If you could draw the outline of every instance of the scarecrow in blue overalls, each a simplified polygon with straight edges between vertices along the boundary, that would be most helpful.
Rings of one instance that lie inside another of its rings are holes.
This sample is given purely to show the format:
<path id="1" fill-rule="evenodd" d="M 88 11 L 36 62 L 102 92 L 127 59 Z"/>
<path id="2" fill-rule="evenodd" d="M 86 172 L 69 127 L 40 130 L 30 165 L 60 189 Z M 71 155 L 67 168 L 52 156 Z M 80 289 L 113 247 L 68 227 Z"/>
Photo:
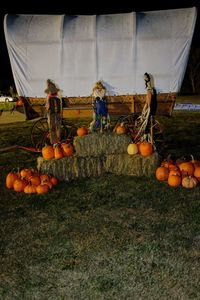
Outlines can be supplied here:
<path id="1" fill-rule="evenodd" d="M 106 88 L 105 87 L 101 81 L 97 81 L 94 87 L 92 95 L 94 98 L 93 103 L 92 101 L 93 111 L 93 120 L 90 124 L 90 125 L 89 129 L 92 131 L 99 129 L 102 133 L 103 129 L 108 129 L 110 125 L 110 118 L 108 112 L 107 104 L 107 100 L 105 96 L 106 92 Z"/>

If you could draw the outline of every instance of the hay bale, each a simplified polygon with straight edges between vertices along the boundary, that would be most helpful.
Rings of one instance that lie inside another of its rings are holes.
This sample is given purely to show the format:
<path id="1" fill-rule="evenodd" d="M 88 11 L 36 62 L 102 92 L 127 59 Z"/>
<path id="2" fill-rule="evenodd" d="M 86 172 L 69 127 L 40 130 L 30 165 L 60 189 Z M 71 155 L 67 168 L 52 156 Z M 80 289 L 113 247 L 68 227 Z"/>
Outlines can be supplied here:
<path id="1" fill-rule="evenodd" d="M 54 159 L 52 160 L 45 160 L 41 157 L 38 158 L 37 163 L 37 167 L 40 172 L 42 172 L 56 176 L 60 181 L 70 181 L 77 178 L 96 177 L 101 175 L 105 173 L 105 169 L 103 160 L 105 160 L 105 158 L 86 157 L 70 156 L 72 157 L 66 157 L 59 160 Z"/>
<path id="2" fill-rule="evenodd" d="M 114 154 L 127 153 L 127 148 L 128 146 L 131 142 L 131 138 L 124 134 L 122 135 L 117 135 L 116 133 L 110 132 L 104 132 L 102 133 L 98 132 L 94 132 L 89 134 L 82 137 L 75 137 L 74 141 L 74 145 L 76 153 L 76 155 L 84 157 L 89 156 L 99 157 L 100 156 Z"/>
<path id="3" fill-rule="evenodd" d="M 54 159 L 52 160 L 44 160 L 41 156 L 37 160 L 37 167 L 39 171 L 56 176 L 60 181 L 69 181 L 80 178 L 93 177 L 101 176 L 106 173 L 112 173 L 118 175 L 143 176 L 149 177 L 155 174 L 155 170 L 160 164 L 161 158 L 156 151 L 150 156 L 144 157 L 139 154 L 134 155 L 130 155 L 126 153 L 105 155 L 100 156 L 96 157 L 92 156 L 84 156 L 86 157 L 75 155 L 70 157 L 66 157 L 59 160 Z"/>
<path id="4" fill-rule="evenodd" d="M 160 157 L 157 152 L 154 152 L 151 156 L 145 157 L 142 156 L 138 154 L 134 155 L 123 154 L 113 155 L 109 155 L 106 157 L 105 164 L 105 168 L 107 172 L 117 174 L 115 175 L 120 175 L 141 176 L 145 176 L 149 177 L 155 174 L 155 169 L 159 166 L 160 162 Z"/>

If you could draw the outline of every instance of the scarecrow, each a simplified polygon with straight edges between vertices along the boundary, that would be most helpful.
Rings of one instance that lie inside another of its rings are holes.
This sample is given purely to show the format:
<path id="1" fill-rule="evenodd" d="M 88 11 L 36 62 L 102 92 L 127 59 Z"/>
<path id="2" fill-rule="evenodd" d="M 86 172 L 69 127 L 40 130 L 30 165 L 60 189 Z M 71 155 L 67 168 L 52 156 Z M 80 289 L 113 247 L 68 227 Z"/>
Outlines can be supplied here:
<path id="1" fill-rule="evenodd" d="M 110 125 L 110 118 L 108 112 L 107 104 L 107 100 L 105 96 L 106 92 L 106 88 L 105 87 L 101 81 L 97 81 L 94 87 L 92 95 L 94 98 L 93 103 L 92 101 L 93 111 L 93 120 L 90 124 L 90 125 L 89 129 L 92 131 L 97 129 L 101 129 L 100 130 L 102 133 L 103 129 L 108 129 Z"/>
<path id="2" fill-rule="evenodd" d="M 151 76 L 146 72 L 144 75 L 145 86 L 146 90 L 146 97 L 144 106 L 141 114 L 136 121 L 136 125 L 138 129 L 138 131 L 135 137 L 135 141 L 141 141 L 146 140 L 152 143 L 153 143 L 153 136 L 152 127 L 154 115 L 156 114 L 157 104 L 156 90 L 155 89 L 152 83 Z"/>
<path id="3" fill-rule="evenodd" d="M 61 138 L 61 133 L 62 113 L 62 103 L 60 98 L 57 94 L 61 91 L 60 90 L 51 79 L 47 79 L 47 87 L 44 92 L 47 94 L 47 99 L 46 104 L 47 118 L 49 130 L 50 143 L 53 145 L 59 143 Z"/>

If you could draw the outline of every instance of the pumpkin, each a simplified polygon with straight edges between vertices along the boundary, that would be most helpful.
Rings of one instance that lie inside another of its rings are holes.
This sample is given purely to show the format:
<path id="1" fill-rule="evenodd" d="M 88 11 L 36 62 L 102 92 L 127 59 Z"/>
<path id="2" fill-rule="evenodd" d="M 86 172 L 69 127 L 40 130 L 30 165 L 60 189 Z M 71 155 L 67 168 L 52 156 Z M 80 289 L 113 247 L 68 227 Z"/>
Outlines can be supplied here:
<path id="1" fill-rule="evenodd" d="M 29 179 L 29 180 L 31 184 L 36 186 L 40 185 L 41 181 L 40 176 L 38 175 L 32 175 Z"/>
<path id="2" fill-rule="evenodd" d="M 127 133 L 126 132 L 126 128 L 122 122 L 121 124 L 117 126 L 116 131 L 116 133 L 119 135 Z"/>
<path id="3" fill-rule="evenodd" d="M 63 152 L 61 147 L 58 143 L 56 146 L 55 144 L 54 151 L 54 155 L 55 159 L 59 159 L 63 158 Z"/>
<path id="4" fill-rule="evenodd" d="M 180 176 L 177 174 L 172 174 L 174 175 L 170 175 L 168 178 L 168 184 L 173 187 L 176 187 L 180 185 L 181 184 L 181 180 L 182 180 Z"/>
<path id="5" fill-rule="evenodd" d="M 161 162 L 161 166 L 168 168 L 170 167 L 168 166 L 173 164 L 173 160 L 169 157 L 171 157 L 170 153 L 167 157 L 168 158 L 166 158 Z"/>
<path id="6" fill-rule="evenodd" d="M 47 174 L 41 174 L 40 177 L 41 182 L 49 181 L 50 178 L 49 177 Z"/>
<path id="7" fill-rule="evenodd" d="M 179 165 L 180 172 L 181 170 L 182 175 L 192 175 L 194 174 L 194 170 L 195 170 L 194 166 L 192 162 L 184 162 Z"/>
<path id="8" fill-rule="evenodd" d="M 22 97 L 19 97 L 16 103 L 16 106 L 21 107 L 19 106 L 23 106 L 24 102 Z"/>
<path id="9" fill-rule="evenodd" d="M 77 134 L 80 138 L 81 137 L 88 134 L 88 129 L 84 126 L 82 126 L 78 128 L 77 130 Z"/>
<path id="10" fill-rule="evenodd" d="M 169 171 L 169 176 L 172 175 L 179 175 L 181 178 L 182 174 L 181 171 L 179 169 L 175 170 L 176 169 L 172 170 L 174 169 L 170 170 Z"/>
<path id="11" fill-rule="evenodd" d="M 13 187 L 16 192 L 23 192 L 25 187 L 29 184 L 28 183 L 25 179 L 21 179 L 19 178 L 15 180 L 13 184 Z"/>
<path id="12" fill-rule="evenodd" d="M 195 168 L 194 175 L 198 180 L 199 182 L 200 180 L 200 166 L 199 166 Z"/>
<path id="13" fill-rule="evenodd" d="M 54 154 L 54 148 L 50 145 L 45 145 L 42 149 L 42 154 L 43 158 L 48 160 L 49 159 L 53 159 L 55 155 Z"/>
<path id="14" fill-rule="evenodd" d="M 193 188 L 197 186 L 198 182 L 198 180 L 193 176 L 187 176 L 183 178 L 182 181 L 182 186 L 186 188 Z"/>
<path id="15" fill-rule="evenodd" d="M 61 148 L 62 146 L 63 156 L 65 157 L 72 156 L 74 152 L 74 150 L 73 146 L 69 143 L 62 143 Z"/>
<path id="16" fill-rule="evenodd" d="M 6 186 L 8 189 L 12 189 L 13 187 L 14 181 L 19 178 L 19 173 L 16 173 L 12 171 L 8 173 L 6 177 Z"/>
<path id="17" fill-rule="evenodd" d="M 27 178 L 31 177 L 32 173 L 32 170 L 27 168 L 23 169 L 20 171 L 20 176 L 23 178 L 29 179 Z"/>
<path id="18" fill-rule="evenodd" d="M 24 189 L 24 193 L 30 194 L 37 193 L 36 188 L 36 186 L 31 184 L 28 184 Z"/>
<path id="19" fill-rule="evenodd" d="M 191 161 L 196 169 L 197 166 L 198 167 L 200 167 L 200 161 L 199 160 L 195 160 L 193 155 L 189 155 L 191 156 Z"/>
<path id="20" fill-rule="evenodd" d="M 156 170 L 156 178 L 160 181 L 165 181 L 167 180 L 169 175 L 169 171 L 168 168 L 160 166 L 160 168 L 159 166 Z"/>
<path id="21" fill-rule="evenodd" d="M 37 193 L 39 194 L 43 194 L 48 193 L 49 189 L 50 189 L 48 185 L 46 184 L 41 184 L 37 186 L 36 189 Z"/>
<path id="22" fill-rule="evenodd" d="M 140 154 L 145 157 L 151 155 L 153 152 L 153 147 L 151 143 L 145 141 L 144 143 L 143 141 L 140 145 Z"/>
<path id="23" fill-rule="evenodd" d="M 55 176 L 51 176 L 50 178 L 50 182 L 54 185 L 57 185 L 58 184 L 58 180 Z"/>
<path id="24" fill-rule="evenodd" d="M 137 144 L 133 143 L 132 143 L 128 145 L 127 150 L 128 154 L 130 155 L 134 155 L 138 153 L 138 148 Z"/>

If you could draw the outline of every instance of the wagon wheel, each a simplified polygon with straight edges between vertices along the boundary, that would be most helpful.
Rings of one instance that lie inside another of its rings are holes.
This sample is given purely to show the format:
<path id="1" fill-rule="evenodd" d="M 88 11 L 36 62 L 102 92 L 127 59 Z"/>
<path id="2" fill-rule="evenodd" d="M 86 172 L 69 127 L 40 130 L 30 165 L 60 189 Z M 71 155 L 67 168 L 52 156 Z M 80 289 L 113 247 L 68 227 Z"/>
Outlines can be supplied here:
<path id="1" fill-rule="evenodd" d="M 78 127 L 74 124 L 69 122 L 64 119 L 62 119 L 62 124 L 61 137 L 61 141 L 63 141 L 72 142 L 75 136 L 77 135 L 77 131 Z"/>
<path id="2" fill-rule="evenodd" d="M 162 126 L 158 120 L 154 119 L 153 122 L 153 138 L 155 146 L 157 152 L 161 152 L 164 146 L 164 139 L 163 130 Z"/>
<path id="3" fill-rule="evenodd" d="M 137 114 L 133 113 L 128 115 L 122 116 L 118 119 L 114 129 L 115 132 L 116 127 L 122 123 L 126 128 L 126 134 L 130 136 L 132 140 L 136 142 L 135 140 L 135 136 L 137 135 L 139 129 L 137 119 L 138 121 L 139 114 Z M 162 149 L 164 145 L 163 129 L 159 121 L 154 118 L 153 119 L 153 127 L 152 125 L 153 135 L 154 145 L 156 149 L 156 151 L 160 152 Z"/>
<path id="4" fill-rule="evenodd" d="M 48 127 L 47 118 L 42 118 L 37 121 L 34 124 L 31 130 L 31 139 L 32 143 L 36 149 L 40 149 L 41 150 L 44 146 L 46 144 L 50 144 L 49 128 Z M 77 127 L 73 124 L 68 123 L 65 119 L 62 119 L 61 134 L 61 141 L 65 140 L 66 141 L 71 142 L 76 134 Z"/>
<path id="5" fill-rule="evenodd" d="M 48 127 L 47 118 L 42 118 L 38 120 L 37 120 L 32 127 L 31 132 L 31 139 L 33 146 L 37 149 L 42 149 L 42 148 L 45 144 L 45 143 L 49 144 L 50 143 L 49 136 L 49 131 Z"/>
<path id="6" fill-rule="evenodd" d="M 126 129 L 126 133 L 132 138 L 133 134 L 134 136 L 135 126 L 135 122 L 139 115 L 134 113 L 127 115 L 123 115 L 119 117 L 114 127 L 113 131 L 115 132 L 116 128 L 121 124 L 123 123 L 123 127 L 124 125 Z"/>
<path id="7" fill-rule="evenodd" d="M 131 137 L 131 138 L 133 141 L 135 136 L 137 132 L 137 130 L 136 121 L 139 115 L 140 114 L 132 113 L 127 115 L 121 116 L 120 116 L 115 125 L 113 130 L 115 133 L 116 128 L 121 124 L 126 128 L 126 134 Z"/>

